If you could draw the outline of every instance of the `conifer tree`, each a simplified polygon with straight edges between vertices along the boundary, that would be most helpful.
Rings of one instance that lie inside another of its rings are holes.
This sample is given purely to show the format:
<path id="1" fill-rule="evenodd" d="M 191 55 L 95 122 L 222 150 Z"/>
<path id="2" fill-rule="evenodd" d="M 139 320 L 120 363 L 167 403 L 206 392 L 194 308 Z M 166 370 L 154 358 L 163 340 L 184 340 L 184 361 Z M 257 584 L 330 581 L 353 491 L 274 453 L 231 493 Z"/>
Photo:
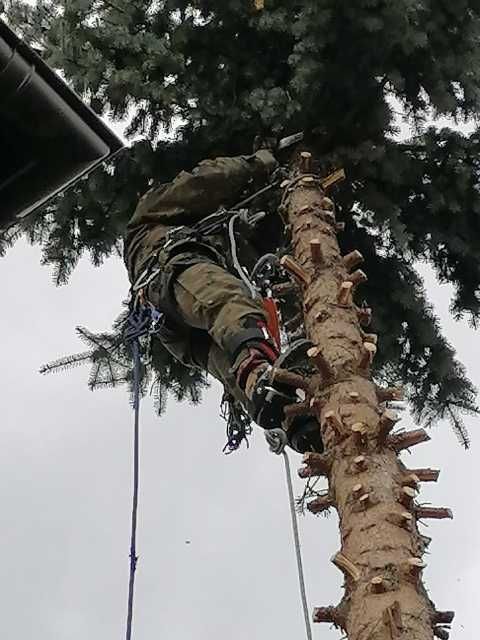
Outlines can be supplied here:
<path id="1" fill-rule="evenodd" d="M 337 220 L 348 223 L 339 240 L 342 255 L 361 252 L 369 282 L 362 283 L 362 295 L 374 312 L 373 328 L 381 337 L 372 371 L 377 383 L 403 384 L 416 418 L 428 425 L 442 418 L 450 419 L 464 445 L 469 443 L 461 421 L 462 412 L 478 413 L 475 390 L 442 333 L 413 264 L 423 260 L 433 267 L 440 281 L 454 285 L 451 313 L 476 325 L 480 318 L 480 268 L 476 248 L 480 245 L 479 130 L 467 136 L 448 128 L 427 127 L 430 117 L 445 116 L 459 120 L 478 117 L 480 110 L 480 69 L 477 43 L 480 33 L 480 7 L 472 0 L 444 1 L 328 0 L 222 0 L 130 0 L 44 0 L 33 5 L 18 0 L 3 2 L 6 18 L 54 67 L 59 69 L 97 113 L 116 118 L 131 118 L 129 132 L 135 139 L 133 147 L 26 223 L 25 232 L 43 247 L 45 263 L 54 265 L 57 282 L 65 282 L 83 252 L 88 252 L 96 264 L 121 248 L 121 236 L 138 198 L 152 182 L 170 180 L 180 169 L 189 169 L 204 157 L 250 152 L 255 137 L 280 137 L 302 130 L 322 175 L 343 166 L 349 179 L 334 192 Z M 414 125 L 415 135 L 408 141 L 398 141 L 396 109 L 401 109 Z M 393 638 L 398 610 L 391 604 L 388 623 L 371 637 Z M 431 637 L 435 616 L 431 608 L 430 626 L 412 633 L 421 640 Z M 179 384 L 195 390 L 198 381 L 178 372 Z M 390 479 L 402 469 L 391 459 Z M 356 630 L 349 630 L 350 638 L 362 638 Z M 381 580 L 370 588 L 383 590 Z M 422 568 L 412 564 L 413 574 Z"/>

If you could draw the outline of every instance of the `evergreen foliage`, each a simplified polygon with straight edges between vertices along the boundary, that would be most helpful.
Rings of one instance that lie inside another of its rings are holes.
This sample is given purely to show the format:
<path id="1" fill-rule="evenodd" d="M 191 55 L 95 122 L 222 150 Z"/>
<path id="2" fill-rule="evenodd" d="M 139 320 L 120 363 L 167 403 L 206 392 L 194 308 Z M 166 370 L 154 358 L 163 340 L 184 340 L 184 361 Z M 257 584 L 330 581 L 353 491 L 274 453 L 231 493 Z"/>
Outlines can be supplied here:
<path id="1" fill-rule="evenodd" d="M 253 0 L 43 0 L 31 6 L 22 0 L 4 2 L 5 15 L 14 28 L 41 52 L 48 63 L 60 70 L 97 113 L 120 119 L 133 115 L 128 132 L 137 139 L 129 150 L 47 207 L 44 213 L 25 223 L 31 240 L 43 245 L 45 263 L 55 265 L 55 281 L 63 284 L 85 250 L 97 265 L 110 253 L 121 250 L 121 234 L 139 196 L 155 181 L 169 181 L 181 168 L 189 169 L 203 157 L 250 152 L 255 135 L 284 136 L 303 129 L 326 168 L 344 166 L 349 179 L 334 196 L 348 228 L 342 241 L 346 252 L 357 247 L 365 254 L 370 279 L 364 294 L 375 311 L 375 329 L 382 334 L 379 375 L 405 382 L 418 417 L 428 421 L 448 416 L 459 430 L 459 411 L 476 411 L 475 391 L 442 334 L 412 263 L 418 259 L 431 263 L 441 281 L 453 284 L 452 313 L 476 325 L 480 320 L 480 268 L 476 250 L 480 245 L 479 145 L 480 130 L 467 137 L 448 129 L 425 128 L 429 116 L 445 115 L 455 119 L 476 118 L 480 110 L 480 3 L 475 0 L 295 0 L 265 0 L 265 10 L 256 12 Z M 408 143 L 396 141 L 394 98 L 415 123 L 418 135 Z"/>

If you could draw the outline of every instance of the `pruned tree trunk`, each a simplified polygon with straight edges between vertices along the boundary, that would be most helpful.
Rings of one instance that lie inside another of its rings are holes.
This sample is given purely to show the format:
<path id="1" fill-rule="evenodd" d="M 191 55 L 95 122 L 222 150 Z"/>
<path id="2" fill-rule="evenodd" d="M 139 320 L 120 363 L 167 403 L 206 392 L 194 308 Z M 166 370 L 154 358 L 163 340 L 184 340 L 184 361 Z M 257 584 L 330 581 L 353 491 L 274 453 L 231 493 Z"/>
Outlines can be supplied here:
<path id="1" fill-rule="evenodd" d="M 329 495 L 310 502 L 309 509 L 316 514 L 333 506 L 338 512 L 341 536 L 341 548 L 332 560 L 345 576 L 345 595 L 340 605 L 318 608 L 314 612 L 314 621 L 331 623 L 343 629 L 349 640 L 430 640 L 435 636 L 448 637 L 444 626 L 452 621 L 453 613 L 437 613 L 422 583 L 423 558 L 430 540 L 419 534 L 417 520 L 422 517 L 451 517 L 451 511 L 418 508 L 415 499 L 421 481 L 436 481 L 439 472 L 428 469 L 409 471 L 397 457 L 402 450 L 429 438 L 423 430 L 391 434 L 397 422 L 396 414 L 385 408 L 385 401 L 399 399 L 399 389 L 380 389 L 371 381 L 370 368 L 377 349 L 377 336 L 364 332 L 361 325 L 370 319 L 370 310 L 357 308 L 353 299 L 357 287 L 367 278 L 359 268 L 363 256 L 357 251 L 341 257 L 336 233 L 343 227 L 337 223 L 332 202 L 325 198 L 321 179 L 311 172 L 311 156 L 305 152 L 301 158 L 302 170 L 296 169 L 286 189 L 282 210 L 291 228 L 293 256 L 284 258 L 283 265 L 301 285 L 307 337 L 316 345 L 308 352 L 319 372 L 311 380 L 304 412 L 313 411 L 318 418 L 326 449 L 324 454 L 306 454 L 300 476 L 326 475 L 329 482 Z"/>

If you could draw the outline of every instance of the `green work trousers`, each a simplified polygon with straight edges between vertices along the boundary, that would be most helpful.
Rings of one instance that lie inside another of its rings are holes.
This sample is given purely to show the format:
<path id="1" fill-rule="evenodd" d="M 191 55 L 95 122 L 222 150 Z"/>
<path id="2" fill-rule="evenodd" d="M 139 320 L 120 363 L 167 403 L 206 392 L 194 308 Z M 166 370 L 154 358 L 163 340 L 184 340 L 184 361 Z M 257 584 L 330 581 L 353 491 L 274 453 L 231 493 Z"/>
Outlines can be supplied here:
<path id="1" fill-rule="evenodd" d="M 239 279 L 217 264 L 203 260 L 183 270 L 173 278 L 171 286 L 178 319 L 171 324 L 170 335 L 162 340 L 166 348 L 178 359 L 188 366 L 196 366 L 205 369 L 218 380 L 241 402 L 248 407 L 248 402 L 244 394 L 237 385 L 235 375 L 232 370 L 232 356 L 229 352 L 229 343 L 244 327 L 244 322 L 247 317 L 261 318 L 267 320 L 265 311 L 260 301 L 252 299 L 246 287 Z M 155 299 L 159 289 L 150 288 L 149 297 L 153 304 L 162 307 L 161 300 Z"/>

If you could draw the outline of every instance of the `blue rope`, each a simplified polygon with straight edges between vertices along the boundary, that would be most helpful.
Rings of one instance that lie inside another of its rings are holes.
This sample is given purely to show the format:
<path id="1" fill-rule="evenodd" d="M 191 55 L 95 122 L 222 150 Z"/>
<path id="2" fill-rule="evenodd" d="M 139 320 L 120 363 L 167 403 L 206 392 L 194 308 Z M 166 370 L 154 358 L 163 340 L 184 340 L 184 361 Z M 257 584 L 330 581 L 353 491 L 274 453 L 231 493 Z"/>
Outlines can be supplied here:
<path id="1" fill-rule="evenodd" d="M 138 305 L 132 308 L 128 318 L 124 336 L 126 343 L 131 346 L 133 358 L 133 393 L 134 427 L 133 479 L 133 492 L 131 526 L 129 587 L 128 592 L 128 605 L 126 631 L 126 640 L 131 640 L 134 604 L 135 576 L 138 559 L 136 547 L 139 482 L 139 429 L 141 386 L 141 354 L 140 337 L 154 333 L 161 316 L 157 310 L 149 306 Z"/>

